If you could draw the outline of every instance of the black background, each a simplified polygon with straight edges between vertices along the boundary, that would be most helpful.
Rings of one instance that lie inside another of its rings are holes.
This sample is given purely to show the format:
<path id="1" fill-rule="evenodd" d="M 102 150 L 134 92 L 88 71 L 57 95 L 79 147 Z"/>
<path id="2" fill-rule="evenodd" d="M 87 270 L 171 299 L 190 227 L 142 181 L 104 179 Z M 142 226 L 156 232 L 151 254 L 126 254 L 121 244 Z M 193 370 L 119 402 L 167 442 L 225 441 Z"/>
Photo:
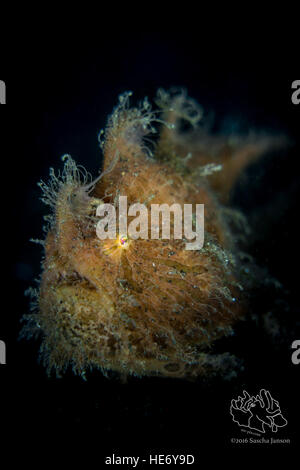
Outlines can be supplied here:
<path id="1" fill-rule="evenodd" d="M 230 400 L 246 389 L 251 395 L 266 387 L 279 402 L 289 425 L 274 437 L 291 438 L 287 451 L 299 446 L 299 367 L 291 363 L 291 342 L 299 337 L 299 187 L 299 130 L 300 108 L 291 103 L 291 83 L 300 76 L 285 46 L 277 46 L 270 40 L 245 48 L 235 43 L 223 46 L 221 40 L 217 45 L 205 44 L 197 36 L 138 31 L 134 35 L 123 34 L 99 38 L 99 44 L 66 42 L 58 45 L 51 40 L 47 43 L 20 44 L 11 56 L 1 62 L 1 78 L 7 84 L 7 105 L 0 108 L 1 122 L 2 305 L 0 338 L 7 344 L 7 365 L 0 368 L 1 392 L 0 414 L 5 417 L 5 436 L 26 454 L 34 459 L 37 447 L 47 449 L 47 455 L 56 455 L 58 447 L 64 446 L 67 452 L 98 456 L 97 466 L 101 466 L 105 455 L 146 455 L 157 452 L 194 453 L 198 464 L 205 450 L 236 452 L 238 447 L 230 442 L 231 437 L 245 437 L 231 420 L 229 412 Z M 21 316 L 28 311 L 28 300 L 23 294 L 40 272 L 41 248 L 29 242 L 29 238 L 42 238 L 42 215 L 48 211 L 39 200 L 39 189 L 36 184 L 40 179 L 47 180 L 49 167 L 62 168 L 60 157 L 66 152 L 96 175 L 102 158 L 96 137 L 117 102 L 118 94 L 132 89 L 134 102 L 147 95 L 151 100 L 159 86 L 167 89 L 171 86 L 183 86 L 209 112 L 215 113 L 211 132 L 247 132 L 254 129 L 286 134 L 294 144 L 290 148 L 253 165 L 233 193 L 232 202 L 254 221 L 259 235 L 249 242 L 249 252 L 283 285 L 282 289 L 260 287 L 252 294 L 251 307 L 256 314 L 275 310 L 282 320 L 283 334 L 275 344 L 259 325 L 248 323 L 239 326 L 235 338 L 220 343 L 219 350 L 232 350 L 245 361 L 245 369 L 237 379 L 227 382 L 219 378 L 194 382 L 154 378 L 130 379 L 128 384 L 120 384 L 117 379 L 106 379 L 96 372 L 88 375 L 88 382 L 69 374 L 63 379 L 48 378 L 37 361 L 38 343 L 17 341 Z"/>

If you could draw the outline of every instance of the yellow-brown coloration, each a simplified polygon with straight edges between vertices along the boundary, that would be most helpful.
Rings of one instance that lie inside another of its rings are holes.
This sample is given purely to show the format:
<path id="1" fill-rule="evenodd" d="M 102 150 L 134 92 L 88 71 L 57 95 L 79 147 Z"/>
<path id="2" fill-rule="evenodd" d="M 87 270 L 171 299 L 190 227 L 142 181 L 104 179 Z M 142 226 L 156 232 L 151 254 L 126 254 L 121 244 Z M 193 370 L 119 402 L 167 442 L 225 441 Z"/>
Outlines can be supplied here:
<path id="1" fill-rule="evenodd" d="M 198 105 L 181 94 L 172 96 L 160 90 L 158 103 L 161 108 L 162 120 L 158 120 L 146 100 L 140 108 L 128 108 L 128 94 L 123 95 L 108 124 L 103 145 L 104 155 L 103 173 L 94 181 L 90 181 L 87 174 L 78 168 L 70 156 L 66 156 L 64 172 L 58 179 L 52 171 L 49 185 L 42 184 L 45 202 L 53 207 L 53 214 L 45 242 L 45 256 L 42 275 L 36 301 L 36 311 L 28 316 L 28 332 L 42 332 L 42 356 L 49 371 L 53 369 L 59 374 L 71 365 L 74 371 L 84 376 L 86 369 L 94 367 L 126 374 L 184 377 L 204 374 L 208 363 L 221 369 L 223 356 L 213 358 L 207 353 L 217 339 L 232 333 L 232 326 L 242 315 L 241 287 L 238 282 L 238 269 L 233 238 L 228 228 L 220 201 L 226 201 L 230 189 L 240 172 L 246 165 L 270 146 L 270 140 L 262 137 L 258 141 L 248 140 L 229 145 L 227 141 L 215 140 L 213 145 L 201 144 L 201 132 L 198 127 L 201 111 Z M 99 240 L 96 234 L 96 207 L 104 202 L 113 203 L 118 209 L 118 197 L 127 195 L 129 205 L 138 202 L 145 204 L 205 204 L 205 246 L 200 251 L 186 251 L 184 240 L 142 240 L 131 240 L 122 234 L 115 240 Z M 160 138 L 155 144 L 153 154 L 145 146 L 145 136 L 154 131 L 152 126 L 156 120 L 161 126 Z M 186 119 L 191 125 L 193 130 L 182 134 L 178 129 L 179 119 Z"/>

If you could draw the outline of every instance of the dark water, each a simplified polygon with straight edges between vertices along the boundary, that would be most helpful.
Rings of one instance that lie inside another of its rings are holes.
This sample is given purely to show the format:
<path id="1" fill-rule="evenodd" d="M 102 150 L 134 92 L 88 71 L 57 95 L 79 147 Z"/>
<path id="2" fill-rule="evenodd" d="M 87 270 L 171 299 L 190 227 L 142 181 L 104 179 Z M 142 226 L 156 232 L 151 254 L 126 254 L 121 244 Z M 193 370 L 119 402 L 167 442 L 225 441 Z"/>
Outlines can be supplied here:
<path id="1" fill-rule="evenodd" d="M 295 70 L 289 70 L 284 58 L 270 59 L 271 47 L 240 52 L 231 48 L 214 52 L 192 40 L 153 33 L 142 35 L 138 41 L 133 37 L 111 39 L 103 48 L 90 47 L 80 49 L 65 44 L 57 55 L 47 47 L 41 52 L 31 48 L 19 53 L 6 76 L 8 105 L 1 110 L 2 128 L 1 171 L 2 190 L 2 300 L 0 337 L 7 345 L 7 365 L 0 368 L 1 390 L 1 414 L 7 417 L 2 442 L 7 437 L 21 447 L 30 460 L 38 444 L 51 450 L 51 456 L 61 444 L 74 455 L 74 442 L 79 452 L 96 453 L 99 459 L 97 466 L 101 466 L 104 456 L 113 452 L 122 455 L 145 455 L 152 453 L 193 453 L 198 463 L 204 450 L 233 451 L 236 447 L 229 442 L 232 437 L 245 437 L 236 424 L 232 422 L 229 411 L 230 401 L 245 390 L 254 395 L 265 387 L 279 401 L 288 425 L 273 437 L 290 438 L 289 450 L 299 445 L 299 367 L 291 363 L 291 345 L 294 339 L 300 339 L 299 318 L 299 152 L 299 130 L 300 108 L 291 103 L 291 82 L 298 78 Z M 271 285 L 259 286 L 251 292 L 251 312 L 258 316 L 269 311 L 279 319 L 280 335 L 274 342 L 265 331 L 260 321 L 243 323 L 237 328 L 235 337 L 221 342 L 216 349 L 233 351 L 244 360 L 244 371 L 229 383 L 219 378 L 190 382 L 157 378 L 131 379 L 128 384 L 121 384 L 115 379 L 108 380 L 96 373 L 89 374 L 87 383 L 69 374 L 63 379 L 47 378 L 42 367 L 37 362 L 38 343 L 17 341 L 20 317 L 28 311 L 28 300 L 23 294 L 40 272 L 41 248 L 27 240 L 41 237 L 41 218 L 45 212 L 36 183 L 41 177 L 46 181 L 50 165 L 57 169 L 61 164 L 60 156 L 67 153 L 96 175 L 101 161 L 101 153 L 97 143 L 97 136 L 116 102 L 118 94 L 126 90 L 132 90 L 137 101 L 145 96 L 154 97 L 157 87 L 182 86 L 210 112 L 214 112 L 212 132 L 246 132 L 250 129 L 262 129 L 275 133 L 286 133 L 293 143 L 291 147 L 252 166 L 232 194 L 232 204 L 244 211 L 255 228 L 255 235 L 249 241 L 249 250 L 259 265 L 267 268 L 269 273 L 282 284 L 280 289 Z"/>

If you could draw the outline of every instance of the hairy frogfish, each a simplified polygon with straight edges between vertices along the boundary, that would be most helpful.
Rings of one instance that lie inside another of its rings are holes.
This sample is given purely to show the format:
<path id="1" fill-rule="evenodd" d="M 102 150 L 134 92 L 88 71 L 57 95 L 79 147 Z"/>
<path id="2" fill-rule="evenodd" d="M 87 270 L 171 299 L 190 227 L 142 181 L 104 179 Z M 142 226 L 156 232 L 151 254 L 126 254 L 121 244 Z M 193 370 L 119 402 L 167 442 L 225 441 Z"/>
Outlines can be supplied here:
<path id="1" fill-rule="evenodd" d="M 41 343 L 40 355 L 48 372 L 55 371 L 58 377 L 70 367 L 84 378 L 88 369 L 99 369 L 106 375 L 111 371 L 124 376 L 159 376 L 189 378 L 204 375 L 213 370 L 221 371 L 232 358 L 228 352 L 214 354 L 214 347 L 219 339 L 233 334 L 235 324 L 245 316 L 247 305 L 242 277 L 243 259 L 240 255 L 235 230 L 248 230 L 243 214 L 229 207 L 230 192 L 244 169 L 271 148 L 280 143 L 278 139 L 261 134 L 231 137 L 211 134 L 202 124 L 202 108 L 183 91 L 169 92 L 160 89 L 157 94 L 155 111 L 146 97 L 137 107 L 129 107 L 130 91 L 121 95 L 104 131 L 98 135 L 103 157 L 100 174 L 95 179 L 68 155 L 63 156 L 64 168 L 57 175 L 51 168 L 49 183 L 39 183 L 43 193 L 42 200 L 52 209 L 47 221 L 41 277 L 37 289 L 32 289 L 32 312 L 24 317 L 23 335 L 28 336 L 39 335 Z M 169 240 L 162 236 L 132 239 L 126 234 L 117 233 L 115 239 L 99 239 L 96 232 L 98 206 L 109 203 L 118 211 L 120 196 L 127 196 L 128 205 L 140 203 L 150 208 L 152 204 L 180 204 L 204 204 L 204 242 L 201 249 L 187 251 L 185 238 L 175 238 L 172 229 L 174 222 L 172 218 Z"/>

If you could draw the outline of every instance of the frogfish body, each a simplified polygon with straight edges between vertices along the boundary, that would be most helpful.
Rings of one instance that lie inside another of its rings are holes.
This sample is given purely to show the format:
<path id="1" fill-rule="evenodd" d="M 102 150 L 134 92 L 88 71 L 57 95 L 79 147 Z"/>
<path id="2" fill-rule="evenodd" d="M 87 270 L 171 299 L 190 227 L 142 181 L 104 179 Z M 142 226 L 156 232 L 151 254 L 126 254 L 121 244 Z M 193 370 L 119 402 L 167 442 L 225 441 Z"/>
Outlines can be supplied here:
<path id="1" fill-rule="evenodd" d="M 201 108 L 183 92 L 172 94 L 159 89 L 157 103 L 161 110 L 153 112 L 146 98 L 138 108 L 129 108 L 129 93 L 122 95 L 100 140 L 104 156 L 102 172 L 95 180 L 69 156 L 64 156 L 64 171 L 57 177 L 51 169 L 49 184 L 41 183 L 44 202 L 52 207 L 46 238 L 43 242 L 45 253 L 39 287 L 34 291 L 33 312 L 25 318 L 24 333 L 29 336 L 38 333 L 41 338 L 41 356 L 48 372 L 55 371 L 60 376 L 69 366 L 84 377 L 87 369 L 98 368 L 103 372 L 114 371 L 121 375 L 187 377 L 202 375 L 212 368 L 222 370 L 230 355 L 226 354 L 213 355 L 213 346 L 219 338 L 232 334 L 235 323 L 245 315 L 245 305 L 239 275 L 241 267 L 233 233 L 228 222 L 226 203 L 231 189 L 243 169 L 277 142 L 266 137 L 237 139 L 230 142 L 224 137 L 212 137 L 200 127 Z M 118 210 L 120 196 L 127 196 L 128 204 L 141 203 L 150 208 L 151 204 L 204 204 L 204 246 L 198 250 L 186 250 L 186 240 L 174 238 L 171 224 L 170 239 L 159 238 L 131 239 L 125 234 L 118 233 L 115 239 L 99 239 L 96 232 L 97 219 L 96 210 L 101 204 L 110 203 Z M 159 126 L 160 132 L 151 149 L 146 144 L 148 135 L 156 131 L 155 125 Z M 179 130 L 182 121 L 186 121 L 191 128 L 187 131 Z"/>

